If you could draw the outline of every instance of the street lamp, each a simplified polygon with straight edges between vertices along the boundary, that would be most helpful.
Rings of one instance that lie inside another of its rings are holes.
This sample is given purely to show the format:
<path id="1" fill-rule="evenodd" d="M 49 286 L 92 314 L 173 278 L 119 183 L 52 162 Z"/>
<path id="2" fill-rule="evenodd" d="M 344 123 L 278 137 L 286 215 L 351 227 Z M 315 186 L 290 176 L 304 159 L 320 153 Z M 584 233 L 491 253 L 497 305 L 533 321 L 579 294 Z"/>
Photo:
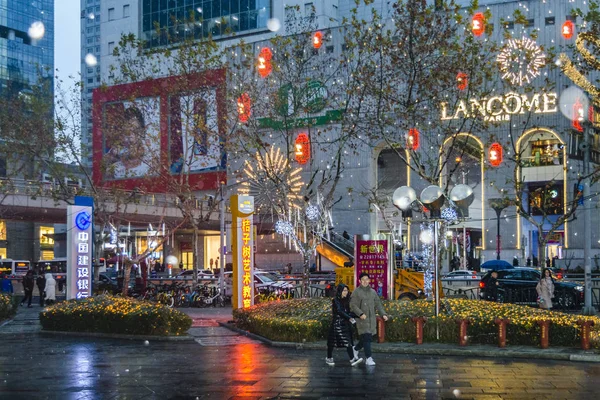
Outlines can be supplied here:
<path id="1" fill-rule="evenodd" d="M 501 212 L 510 205 L 510 201 L 506 198 L 492 198 L 488 200 L 491 208 L 495 210 L 497 217 L 497 241 L 496 245 L 497 249 L 497 260 L 500 260 L 501 245 L 500 224 L 500 220 Z"/>
<path id="2" fill-rule="evenodd" d="M 439 282 L 438 278 L 439 268 L 438 239 L 438 232 L 439 220 L 441 216 L 441 208 L 445 201 L 445 197 L 441 188 L 435 185 L 430 185 L 423 190 L 420 195 L 420 203 L 429 209 L 430 213 L 430 217 L 434 223 L 433 247 L 434 265 L 434 274 L 435 290 L 434 295 L 435 303 L 436 331 L 437 339 L 439 339 L 439 326 L 437 323 L 439 319 Z M 400 209 L 403 213 L 409 211 L 414 203 L 417 199 L 415 190 L 408 186 L 403 186 L 395 190 L 393 197 L 393 204 Z"/>
<path id="3" fill-rule="evenodd" d="M 466 269 L 467 262 L 466 245 L 466 226 L 465 224 L 466 220 L 469 216 L 469 207 L 472 203 L 474 199 L 474 194 L 473 189 L 469 186 L 465 184 L 458 184 L 451 190 L 450 195 L 450 199 L 457 207 L 460 213 L 463 224 L 463 261 L 462 268 Z"/>

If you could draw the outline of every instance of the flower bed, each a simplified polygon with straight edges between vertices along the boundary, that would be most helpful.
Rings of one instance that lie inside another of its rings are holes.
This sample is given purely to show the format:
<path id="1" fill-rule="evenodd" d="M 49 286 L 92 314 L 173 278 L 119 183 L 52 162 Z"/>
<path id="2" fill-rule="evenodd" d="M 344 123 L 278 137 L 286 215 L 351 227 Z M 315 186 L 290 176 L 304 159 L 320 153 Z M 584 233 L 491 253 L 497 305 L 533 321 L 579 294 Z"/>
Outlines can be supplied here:
<path id="1" fill-rule="evenodd" d="M 44 330 L 84 332 L 94 332 L 124 334 L 155 335 L 165 336 L 170 335 L 184 335 L 191 326 L 192 321 L 186 314 L 159 304 L 131 299 L 109 296 L 98 296 L 80 300 L 73 300 L 59 303 L 49 307 L 40 313 L 40 322 Z"/>
<path id="2" fill-rule="evenodd" d="M 12 299 L 11 295 L 0 294 L 0 322 L 6 319 L 10 318 L 15 315 L 16 311 L 16 303 Z"/>
<path id="3" fill-rule="evenodd" d="M 442 301 L 439 319 L 440 333 L 440 343 L 458 343 L 458 326 L 455 319 L 469 318 L 468 334 L 470 343 L 497 344 L 497 325 L 493 322 L 497 318 L 508 318 L 511 322 L 507 327 L 507 344 L 537 346 L 539 342 L 540 328 L 536 321 L 547 319 L 551 320 L 550 331 L 550 344 L 554 346 L 568 346 L 577 347 L 580 343 L 579 327 L 576 321 L 580 319 L 592 319 L 595 323 L 591 337 L 592 346 L 600 348 L 600 317 L 584 317 L 511 304 L 504 304 L 473 300 L 448 299 Z M 239 327 L 273 340 L 298 342 L 322 340 L 326 339 L 331 317 L 331 299 L 300 299 L 260 304 L 247 309 L 234 310 L 234 320 Z M 391 319 L 386 324 L 386 341 L 395 342 L 414 342 L 416 338 L 416 331 L 411 318 L 417 316 L 426 316 L 428 320 L 424 327 L 424 342 L 436 342 L 434 307 L 433 303 L 421 299 L 412 302 L 384 301 L 384 306 Z"/>

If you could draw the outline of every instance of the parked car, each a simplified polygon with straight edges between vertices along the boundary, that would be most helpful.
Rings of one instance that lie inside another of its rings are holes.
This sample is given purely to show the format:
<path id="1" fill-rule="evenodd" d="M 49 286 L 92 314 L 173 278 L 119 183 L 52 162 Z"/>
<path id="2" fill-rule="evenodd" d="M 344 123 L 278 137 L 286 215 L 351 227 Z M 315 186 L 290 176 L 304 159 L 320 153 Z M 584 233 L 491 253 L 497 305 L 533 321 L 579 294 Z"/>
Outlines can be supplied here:
<path id="1" fill-rule="evenodd" d="M 479 278 L 476 271 L 466 270 L 457 270 L 449 273 L 443 276 L 442 275 L 442 279 L 461 280 L 468 280 L 477 279 Z"/>
<path id="2" fill-rule="evenodd" d="M 291 282 L 279 280 L 279 276 L 271 272 L 258 270 L 254 270 L 254 278 L 255 290 L 258 292 L 269 292 L 290 290 L 294 288 L 294 284 Z M 225 297 L 231 297 L 232 293 L 232 271 L 228 271 L 224 273 L 225 281 Z M 216 284 L 220 284 L 220 280 L 219 282 Z"/>
<path id="3" fill-rule="evenodd" d="M 216 278 L 214 274 L 209 270 L 200 270 L 197 277 L 198 281 L 203 280 L 214 279 Z M 193 279 L 194 270 L 184 270 L 176 275 L 175 278 L 178 279 Z"/>
<path id="4" fill-rule="evenodd" d="M 537 269 L 522 267 L 508 269 L 497 271 L 499 284 L 498 297 L 499 302 L 535 305 L 537 302 L 537 296 L 536 286 L 540 279 L 541 273 Z M 582 305 L 584 300 L 584 286 L 579 283 L 555 279 L 555 295 L 554 308 L 567 309 L 576 308 Z M 488 282 L 491 277 L 492 270 L 484 275 L 479 284 L 480 290 L 480 299 L 487 299 L 487 294 Z"/>

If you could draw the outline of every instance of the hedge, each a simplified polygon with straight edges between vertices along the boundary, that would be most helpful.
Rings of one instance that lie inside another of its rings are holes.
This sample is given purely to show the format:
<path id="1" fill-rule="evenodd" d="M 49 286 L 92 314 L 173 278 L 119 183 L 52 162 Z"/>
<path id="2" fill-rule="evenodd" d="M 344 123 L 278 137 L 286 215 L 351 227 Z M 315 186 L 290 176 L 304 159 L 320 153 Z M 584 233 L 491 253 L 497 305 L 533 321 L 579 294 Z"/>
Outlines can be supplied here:
<path id="1" fill-rule="evenodd" d="M 0 322 L 6 319 L 13 317 L 16 313 L 16 302 L 13 301 L 12 296 L 4 294 L 0 294 Z"/>
<path id="2" fill-rule="evenodd" d="M 596 323 L 592 330 L 591 344 L 596 348 L 600 348 L 600 318 L 575 315 L 510 304 L 495 303 L 477 300 L 445 299 L 442 303 L 439 317 L 440 343 L 458 343 L 458 326 L 455 320 L 465 318 L 470 320 L 468 331 L 469 342 L 475 344 L 497 344 L 497 325 L 493 322 L 497 318 L 508 318 L 511 322 L 507 327 L 507 344 L 535 346 L 539 344 L 540 328 L 536 321 L 548 319 L 552 321 L 550 328 L 550 344 L 557 346 L 579 346 L 580 342 L 578 319 L 591 319 Z M 234 320 L 238 327 L 276 341 L 290 341 L 295 342 L 325 340 L 327 336 L 331 318 L 331 300 L 319 298 L 272 302 L 256 305 L 250 308 L 234 310 Z M 426 316 L 428 320 L 424 327 L 424 342 L 436 342 L 436 327 L 433 302 L 422 300 L 408 301 L 382 301 L 390 319 L 386 324 L 385 341 L 394 342 L 414 342 L 416 338 L 416 330 L 411 318 L 417 316 Z"/>
<path id="3" fill-rule="evenodd" d="M 180 311 L 174 310 L 160 304 L 126 298 L 107 296 L 98 296 L 79 300 L 72 300 L 52 305 L 40 313 L 40 322 L 44 330 L 84 332 L 92 332 L 167 336 L 172 335 L 184 335 L 191 326 L 192 319 Z"/>

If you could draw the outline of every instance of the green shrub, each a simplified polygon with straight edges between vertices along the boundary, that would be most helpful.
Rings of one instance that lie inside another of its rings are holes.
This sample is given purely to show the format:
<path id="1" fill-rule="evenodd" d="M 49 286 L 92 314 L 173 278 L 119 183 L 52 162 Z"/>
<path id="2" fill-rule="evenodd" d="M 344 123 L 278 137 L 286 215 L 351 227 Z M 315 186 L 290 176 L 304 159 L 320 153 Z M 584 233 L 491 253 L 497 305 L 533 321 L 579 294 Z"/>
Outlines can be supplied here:
<path id="1" fill-rule="evenodd" d="M 60 303 L 49 307 L 40 313 L 40 322 L 44 330 L 111 333 L 126 334 L 155 335 L 184 335 L 191 326 L 192 321 L 186 314 L 159 304 L 126 298 L 107 296 L 99 296 L 78 300 L 72 300 Z"/>
<path id="2" fill-rule="evenodd" d="M 12 296 L 4 294 L 0 294 L 0 322 L 6 319 L 10 318 L 16 314 L 17 307 L 17 303 L 13 301 Z"/>
<path id="3" fill-rule="evenodd" d="M 442 301 L 442 309 L 438 318 L 441 343 L 458 343 L 458 328 L 457 319 L 469 319 L 468 335 L 470 343 L 485 344 L 496 344 L 498 328 L 494 322 L 495 318 L 508 318 L 511 322 L 507 327 L 507 343 L 514 345 L 528 345 L 535 346 L 539 344 L 540 328 L 536 321 L 548 319 L 552 321 L 550 327 L 550 345 L 567 346 L 578 346 L 580 342 L 578 319 L 592 319 L 595 323 L 591 337 L 592 345 L 596 348 L 600 347 L 600 317 L 584 317 L 511 304 L 495 303 L 475 300 L 447 299 Z M 238 327 L 276 341 L 313 341 L 326 339 L 331 319 L 331 300 L 321 298 L 292 300 L 264 303 L 245 309 L 234 310 L 233 316 Z M 436 342 L 436 321 L 433 302 L 422 300 L 416 300 L 411 302 L 391 301 L 383 301 L 384 307 L 391 319 L 386 323 L 386 342 L 414 342 L 416 338 L 416 330 L 411 318 L 418 316 L 428 317 L 423 332 L 425 342 Z"/>

